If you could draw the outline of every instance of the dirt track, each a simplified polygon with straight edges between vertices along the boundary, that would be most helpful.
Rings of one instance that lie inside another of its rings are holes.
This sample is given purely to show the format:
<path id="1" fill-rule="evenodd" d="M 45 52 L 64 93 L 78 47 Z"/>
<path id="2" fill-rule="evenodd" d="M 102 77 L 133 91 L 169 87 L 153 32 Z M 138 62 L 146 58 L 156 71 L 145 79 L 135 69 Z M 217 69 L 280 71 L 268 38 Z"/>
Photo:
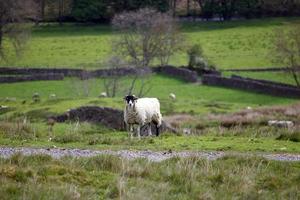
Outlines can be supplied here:
<path id="1" fill-rule="evenodd" d="M 113 155 L 128 159 L 145 158 L 151 161 L 158 162 L 174 157 L 185 157 L 194 156 L 208 159 L 213 160 L 220 158 L 227 155 L 252 156 L 261 156 L 265 158 L 270 160 L 287 161 L 300 161 L 300 154 L 279 154 L 257 153 L 237 153 L 217 151 L 208 152 L 210 151 L 193 152 L 189 151 L 175 152 L 164 151 L 166 152 L 143 151 L 139 151 L 121 150 L 117 151 L 107 150 L 93 150 L 71 149 L 67 149 L 53 148 L 49 149 L 41 148 L 28 148 L 24 147 L 18 148 L 0 147 L 0 156 L 6 158 L 12 156 L 13 154 L 20 153 L 26 155 L 42 154 L 46 154 L 51 156 L 55 158 L 59 158 L 64 156 L 85 157 L 90 157 L 94 156 L 107 154 L 108 155 Z"/>

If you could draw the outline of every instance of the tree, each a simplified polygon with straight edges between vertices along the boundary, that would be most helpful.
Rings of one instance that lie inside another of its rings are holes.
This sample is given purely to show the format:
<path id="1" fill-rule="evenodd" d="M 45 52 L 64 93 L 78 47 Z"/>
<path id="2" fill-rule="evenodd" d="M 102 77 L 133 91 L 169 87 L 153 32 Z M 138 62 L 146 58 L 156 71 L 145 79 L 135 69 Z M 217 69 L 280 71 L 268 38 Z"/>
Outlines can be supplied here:
<path id="1" fill-rule="evenodd" d="M 108 8 L 110 5 L 110 1 L 108 0 L 76 0 L 73 5 L 72 14 L 75 19 L 79 21 L 95 21 L 93 22 L 107 21 L 112 17 L 112 13 L 110 13 Z"/>
<path id="2" fill-rule="evenodd" d="M 114 56 L 107 60 L 106 66 L 112 71 L 112 73 L 109 77 L 105 78 L 104 79 L 104 85 L 105 91 L 108 97 L 115 97 L 118 90 L 119 88 L 120 90 L 120 83 L 121 77 L 118 73 L 118 69 L 121 67 L 125 66 L 125 62 L 123 62 L 123 60 L 116 56 Z"/>
<path id="3" fill-rule="evenodd" d="M 4 40 L 10 40 L 15 51 L 18 55 L 23 45 L 27 38 L 29 31 L 28 26 L 24 25 L 27 22 L 35 19 L 37 15 L 37 6 L 33 0 L 29 0 L 25 1 L 21 0 L 0 0 L 0 60 L 5 58 L 6 45 L 4 45 Z"/>
<path id="4" fill-rule="evenodd" d="M 162 64 L 167 64 L 171 55 L 181 49 L 181 45 L 182 40 L 178 31 L 177 30 L 174 18 L 168 13 L 162 13 L 153 9 L 146 8 L 135 11 L 126 12 L 116 15 L 112 21 L 113 27 L 122 34 L 113 43 L 113 50 L 127 60 L 131 64 L 136 67 L 148 67 L 156 59 L 160 60 Z M 150 87 L 148 87 L 149 83 L 149 79 L 143 75 L 137 74 L 134 78 L 128 90 L 129 95 L 132 92 L 139 78 L 141 81 L 141 86 L 137 96 L 141 96 L 145 95 L 145 91 L 149 91 Z"/>
<path id="5" fill-rule="evenodd" d="M 169 57 L 176 52 L 179 48 L 178 49 L 173 46 L 180 47 L 178 38 L 182 38 L 178 31 L 176 25 L 174 18 L 167 13 L 162 13 L 152 9 L 145 8 L 137 11 L 126 12 L 119 14 L 115 16 L 112 22 L 114 28 L 122 33 L 118 39 L 114 43 L 114 49 L 118 50 L 121 55 L 126 58 L 129 58 L 130 63 L 134 64 L 136 66 L 144 67 L 148 67 L 153 60 L 157 58 L 165 57 Z"/>
<path id="6" fill-rule="evenodd" d="M 62 25 L 63 16 L 64 6 L 64 0 L 58 0 L 59 2 L 58 1 L 59 7 L 58 5 L 59 9 L 57 10 L 59 10 L 58 15 L 58 20 L 60 25 Z"/>
<path id="7" fill-rule="evenodd" d="M 275 33 L 275 51 L 272 51 L 272 55 L 275 55 L 275 61 L 285 65 L 287 69 L 291 74 L 297 86 L 300 88 L 300 24 L 297 24 L 292 28 L 288 30 L 277 30 Z"/>
<path id="8" fill-rule="evenodd" d="M 169 10 L 170 5 L 169 4 L 169 0 L 142 0 L 144 1 L 138 0 L 132 0 L 128 1 L 118 0 L 75 0 L 73 3 L 73 9 L 72 14 L 75 19 L 79 21 L 90 21 L 97 22 L 110 21 L 113 16 L 117 13 L 127 11 L 133 11 L 138 10 L 142 8 L 149 7 L 156 9 L 161 12 L 165 12 Z"/>
<path id="9" fill-rule="evenodd" d="M 208 19 L 213 17 L 217 12 L 218 4 L 218 0 L 195 0 L 198 4 L 201 10 L 201 13 L 202 17 L 206 18 L 208 21 Z"/>

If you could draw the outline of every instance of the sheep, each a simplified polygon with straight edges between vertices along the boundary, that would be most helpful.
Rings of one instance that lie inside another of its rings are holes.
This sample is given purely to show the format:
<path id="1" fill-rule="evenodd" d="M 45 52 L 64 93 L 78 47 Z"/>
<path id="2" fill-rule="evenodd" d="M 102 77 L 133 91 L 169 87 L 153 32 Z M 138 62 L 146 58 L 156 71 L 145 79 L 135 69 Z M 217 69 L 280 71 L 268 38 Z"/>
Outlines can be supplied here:
<path id="1" fill-rule="evenodd" d="M 35 92 L 32 97 L 33 101 L 34 103 L 35 101 L 35 103 L 40 101 L 40 97 L 39 93 Z"/>
<path id="2" fill-rule="evenodd" d="M 268 123 L 269 126 L 273 126 L 283 128 L 292 128 L 294 125 L 295 124 L 291 121 L 283 121 L 273 120 L 269 120 Z"/>
<path id="3" fill-rule="evenodd" d="M 174 101 L 176 100 L 176 95 L 174 93 L 170 93 L 169 96 L 170 99 Z"/>
<path id="4" fill-rule="evenodd" d="M 161 126 L 162 122 L 162 116 L 160 112 L 160 104 L 157 98 L 138 98 L 133 95 L 129 95 L 124 97 L 125 103 L 126 104 L 124 110 L 124 121 L 129 130 L 131 138 L 132 138 L 133 134 L 133 125 L 136 124 L 138 125 L 137 133 L 139 140 L 140 138 L 140 130 L 142 126 L 147 125 L 149 126 L 148 131 L 148 135 L 152 136 L 151 127 L 151 122 L 152 122 L 156 125 L 156 129 L 157 131 L 156 136 L 160 135 L 159 134 L 159 127 Z"/>
<path id="5" fill-rule="evenodd" d="M 51 99 L 56 99 L 56 94 L 52 93 L 54 94 L 50 94 L 49 97 Z"/>
<path id="6" fill-rule="evenodd" d="M 101 92 L 103 93 L 100 93 L 99 97 L 104 97 L 102 98 L 107 97 L 107 93 L 105 92 Z"/>

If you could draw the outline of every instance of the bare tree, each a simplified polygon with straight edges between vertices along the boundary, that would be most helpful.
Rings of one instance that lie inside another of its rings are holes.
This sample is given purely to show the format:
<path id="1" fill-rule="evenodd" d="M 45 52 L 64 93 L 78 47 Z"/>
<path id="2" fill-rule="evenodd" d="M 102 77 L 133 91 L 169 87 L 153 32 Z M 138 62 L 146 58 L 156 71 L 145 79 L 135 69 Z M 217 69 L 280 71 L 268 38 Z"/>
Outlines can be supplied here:
<path id="1" fill-rule="evenodd" d="M 9 40 L 12 44 L 13 47 L 17 55 L 22 48 L 24 43 L 28 37 L 29 27 L 24 23 L 35 19 L 38 11 L 37 6 L 33 0 L 0 0 L 0 60 L 5 58 L 5 52 L 8 49 L 4 49 L 6 45 L 3 44 L 5 40 Z"/>
<path id="2" fill-rule="evenodd" d="M 162 65 L 168 64 L 170 57 L 178 51 L 181 50 L 181 46 L 183 37 L 179 32 L 174 19 L 169 13 L 162 13 L 149 8 L 144 8 L 136 11 L 125 12 L 115 16 L 112 22 L 114 28 L 122 33 L 119 38 L 113 41 L 113 49 L 120 55 L 128 59 L 129 63 L 138 68 L 141 67 L 148 67 L 156 59 L 160 61 Z M 128 94 L 132 94 L 133 90 L 138 91 L 138 96 L 143 96 L 150 91 L 151 88 L 149 75 L 145 75 L 144 73 L 137 73 L 133 78 L 128 90 Z M 140 89 L 136 88 L 137 83 L 140 83 Z"/>
<path id="3" fill-rule="evenodd" d="M 119 84 L 122 77 L 118 74 L 118 69 L 121 67 L 125 66 L 125 62 L 120 58 L 116 56 L 112 56 L 107 62 L 107 66 L 111 71 L 110 77 L 104 78 L 104 86 L 106 93 L 108 97 L 115 97 L 118 90 L 119 88 L 120 90 L 120 84 Z"/>
<path id="4" fill-rule="evenodd" d="M 162 13 L 152 9 L 144 8 L 137 11 L 134 11 L 122 13 L 115 16 L 112 22 L 113 26 L 119 31 L 122 32 L 119 39 L 116 39 L 114 49 L 119 50 L 119 53 L 126 58 L 130 58 L 128 60 L 136 66 L 144 67 L 148 67 L 153 60 L 157 58 L 161 57 L 161 53 L 165 54 L 168 53 L 168 57 L 176 52 L 177 48 L 170 48 L 179 42 L 173 42 L 177 39 L 176 37 L 178 32 L 174 18 L 168 13 Z M 165 51 L 166 48 L 169 48 L 168 51 Z"/>
<path id="5" fill-rule="evenodd" d="M 272 51 L 272 55 L 275 55 L 275 61 L 280 63 L 286 66 L 288 71 L 290 72 L 292 76 L 295 81 L 296 85 L 300 88 L 300 24 L 296 24 L 293 28 L 286 30 L 276 30 L 275 35 L 275 51 Z"/>

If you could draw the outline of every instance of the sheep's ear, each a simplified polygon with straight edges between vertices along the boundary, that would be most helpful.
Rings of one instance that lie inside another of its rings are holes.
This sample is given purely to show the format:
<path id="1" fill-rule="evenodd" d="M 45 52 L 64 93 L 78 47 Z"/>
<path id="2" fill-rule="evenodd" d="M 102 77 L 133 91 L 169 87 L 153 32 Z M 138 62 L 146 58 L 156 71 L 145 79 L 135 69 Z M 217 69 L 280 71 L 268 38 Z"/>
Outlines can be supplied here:
<path id="1" fill-rule="evenodd" d="M 134 95 L 134 100 L 137 100 L 138 98 L 139 97 L 135 97 Z"/>

